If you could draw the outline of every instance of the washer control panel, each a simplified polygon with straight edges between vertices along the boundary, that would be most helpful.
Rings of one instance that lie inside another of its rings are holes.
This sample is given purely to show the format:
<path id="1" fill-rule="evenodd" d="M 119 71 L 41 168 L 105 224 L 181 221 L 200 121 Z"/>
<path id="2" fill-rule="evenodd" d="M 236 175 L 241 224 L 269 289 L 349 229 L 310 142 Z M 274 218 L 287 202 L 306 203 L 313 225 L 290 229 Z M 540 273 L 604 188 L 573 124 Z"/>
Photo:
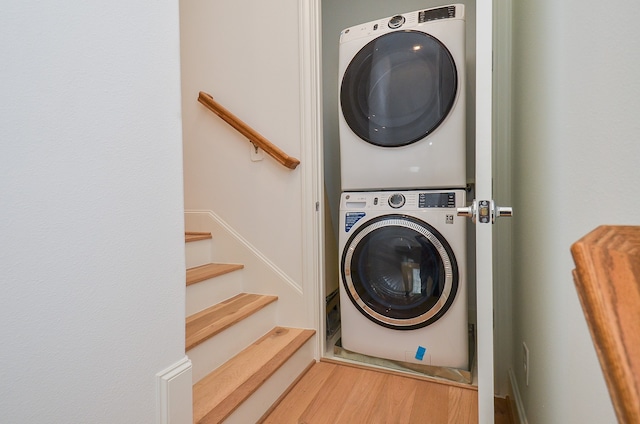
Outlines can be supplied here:
<path id="1" fill-rule="evenodd" d="M 396 209 L 401 207 L 405 204 L 406 200 L 405 196 L 404 195 L 399 193 L 395 193 L 390 196 L 388 202 L 389 206 Z"/>
<path id="2" fill-rule="evenodd" d="M 449 209 L 460 207 L 464 201 L 464 192 L 459 190 L 445 191 L 419 191 L 390 192 L 352 192 L 343 193 L 341 200 L 341 209 L 347 209 L 351 211 L 364 210 L 383 210 L 391 208 L 393 209 L 414 210 L 429 208 Z"/>
<path id="3" fill-rule="evenodd" d="M 456 208 L 456 200 L 454 192 L 443 192 L 441 193 L 419 193 L 418 206 L 420 208 Z"/>

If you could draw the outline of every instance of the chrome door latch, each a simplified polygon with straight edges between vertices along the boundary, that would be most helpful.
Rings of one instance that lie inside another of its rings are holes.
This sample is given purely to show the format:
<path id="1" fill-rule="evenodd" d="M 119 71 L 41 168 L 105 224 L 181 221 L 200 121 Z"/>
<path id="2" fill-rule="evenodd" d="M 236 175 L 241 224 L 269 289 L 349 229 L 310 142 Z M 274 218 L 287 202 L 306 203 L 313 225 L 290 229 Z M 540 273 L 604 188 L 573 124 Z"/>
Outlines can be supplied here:
<path id="1" fill-rule="evenodd" d="M 470 206 L 457 208 L 457 215 L 460 216 L 471 218 L 474 223 L 478 222 L 483 223 L 495 223 L 496 218 L 501 217 L 513 217 L 513 212 L 512 207 L 505 207 L 497 206 L 493 200 L 482 200 L 478 201 L 474 199 Z"/>
<path id="2" fill-rule="evenodd" d="M 457 215 L 459 216 L 471 218 L 471 219 L 474 223 L 476 222 L 477 208 L 477 201 L 474 199 L 470 205 L 466 207 L 461 207 L 457 208 Z"/>

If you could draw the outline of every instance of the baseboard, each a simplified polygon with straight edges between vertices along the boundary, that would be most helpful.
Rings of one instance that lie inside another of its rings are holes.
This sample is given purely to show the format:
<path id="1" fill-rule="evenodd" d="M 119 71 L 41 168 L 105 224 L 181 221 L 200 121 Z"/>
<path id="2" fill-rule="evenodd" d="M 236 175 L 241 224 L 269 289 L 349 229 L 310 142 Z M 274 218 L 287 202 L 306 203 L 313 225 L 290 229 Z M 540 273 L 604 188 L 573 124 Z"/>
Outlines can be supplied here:
<path id="1" fill-rule="evenodd" d="M 514 418 L 518 421 L 518 424 L 528 424 L 528 422 L 520 393 L 515 375 L 512 369 L 509 369 L 508 373 L 509 375 L 509 397 L 511 404 L 511 410 L 517 412 L 517 414 Z"/>
<path id="2" fill-rule="evenodd" d="M 156 375 L 157 410 L 156 421 L 159 424 L 177 424 L 190 423 L 193 421 L 192 388 L 192 364 L 188 357 L 185 357 Z"/>

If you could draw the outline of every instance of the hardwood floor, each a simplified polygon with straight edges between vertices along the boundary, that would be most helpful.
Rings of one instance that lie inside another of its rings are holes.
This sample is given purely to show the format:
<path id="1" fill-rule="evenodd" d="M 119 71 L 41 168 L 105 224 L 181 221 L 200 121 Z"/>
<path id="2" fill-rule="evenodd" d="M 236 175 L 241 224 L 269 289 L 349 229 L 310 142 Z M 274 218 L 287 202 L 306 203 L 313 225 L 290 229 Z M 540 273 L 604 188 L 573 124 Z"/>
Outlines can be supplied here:
<path id="1" fill-rule="evenodd" d="M 318 361 L 262 420 L 262 424 L 372 424 L 376 423 L 399 424 L 477 424 L 477 390 L 457 384 L 450 384 L 431 381 L 347 365 Z M 496 399 L 496 424 L 512 424 L 506 399 Z"/>

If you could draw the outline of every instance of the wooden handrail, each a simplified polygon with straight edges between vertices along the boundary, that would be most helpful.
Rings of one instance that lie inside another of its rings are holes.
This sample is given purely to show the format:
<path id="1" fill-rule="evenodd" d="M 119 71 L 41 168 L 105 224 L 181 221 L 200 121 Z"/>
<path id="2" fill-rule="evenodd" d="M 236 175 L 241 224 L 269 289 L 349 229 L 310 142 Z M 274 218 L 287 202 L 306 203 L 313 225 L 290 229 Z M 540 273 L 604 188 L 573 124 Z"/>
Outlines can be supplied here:
<path id="1" fill-rule="evenodd" d="M 218 103 L 207 93 L 199 91 L 198 101 L 226 122 L 251 141 L 255 147 L 263 149 L 268 154 L 281 164 L 290 169 L 294 169 L 300 164 L 299 160 L 288 155 L 229 111 Z"/>
<path id="2" fill-rule="evenodd" d="M 575 284 L 605 378 L 619 423 L 640 423 L 640 226 L 600 226 L 572 245 L 571 250 L 577 268 L 573 272 Z"/>

